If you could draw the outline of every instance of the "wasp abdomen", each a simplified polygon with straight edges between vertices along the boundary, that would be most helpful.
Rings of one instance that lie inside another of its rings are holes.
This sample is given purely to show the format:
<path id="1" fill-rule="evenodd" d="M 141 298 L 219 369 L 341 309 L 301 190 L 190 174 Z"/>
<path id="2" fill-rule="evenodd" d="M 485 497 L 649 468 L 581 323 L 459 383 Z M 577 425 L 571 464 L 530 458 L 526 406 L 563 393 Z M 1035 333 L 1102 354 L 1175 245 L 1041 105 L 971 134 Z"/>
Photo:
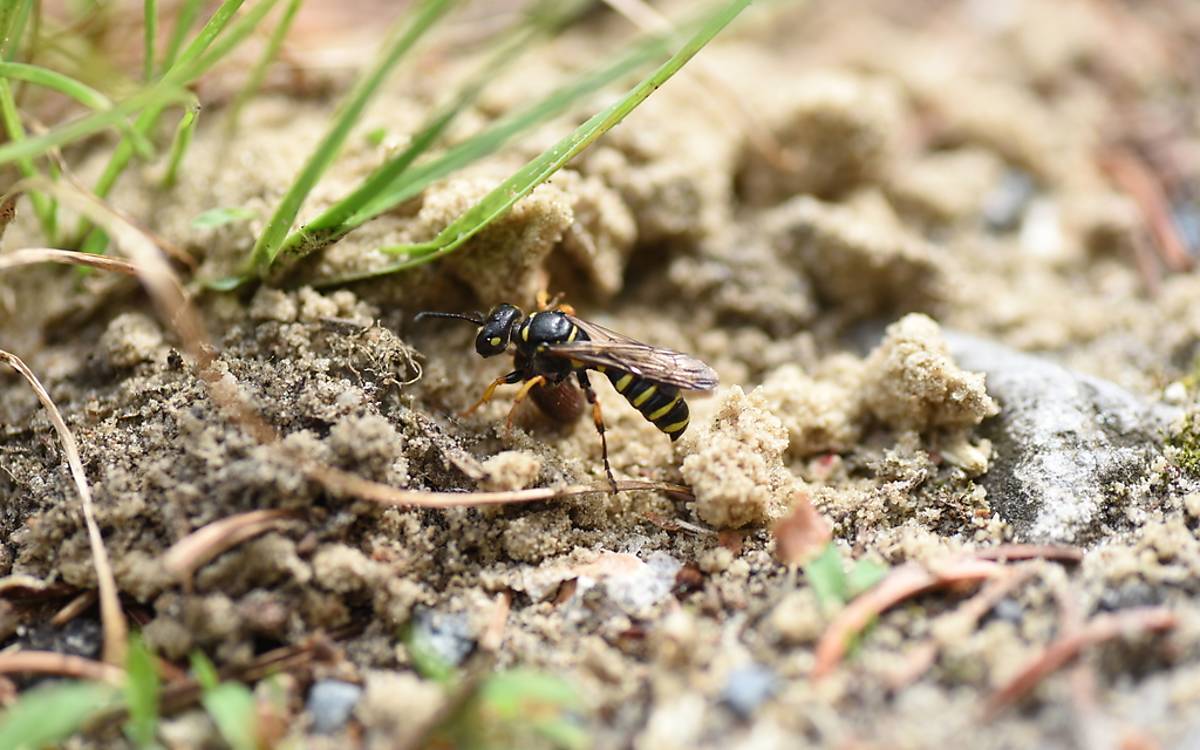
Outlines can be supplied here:
<path id="1" fill-rule="evenodd" d="M 668 435 L 673 441 L 679 438 L 687 428 L 689 420 L 689 409 L 680 392 L 676 387 L 653 382 L 626 372 L 605 368 L 604 373 L 616 389 L 620 393 L 657 428 Z"/>
<path id="2" fill-rule="evenodd" d="M 536 386 L 530 392 L 530 396 L 534 402 L 544 414 L 555 421 L 563 423 L 570 423 L 576 421 L 583 413 L 586 406 L 584 396 L 578 387 L 569 379 L 558 383 L 549 383 Z"/>

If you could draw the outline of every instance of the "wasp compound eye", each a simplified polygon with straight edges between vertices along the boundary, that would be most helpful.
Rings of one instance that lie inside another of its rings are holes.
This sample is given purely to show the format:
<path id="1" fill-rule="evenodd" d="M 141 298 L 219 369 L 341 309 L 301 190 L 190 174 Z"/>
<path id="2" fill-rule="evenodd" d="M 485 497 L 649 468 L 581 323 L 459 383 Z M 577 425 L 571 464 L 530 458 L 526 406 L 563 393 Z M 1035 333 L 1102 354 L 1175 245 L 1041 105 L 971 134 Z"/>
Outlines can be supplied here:
<path id="1" fill-rule="evenodd" d="M 507 304 L 502 304 L 493 309 L 488 315 L 479 330 L 475 343 L 476 352 L 484 357 L 490 357 L 506 352 L 510 341 L 513 330 L 522 317 L 521 311 L 513 305 Z"/>

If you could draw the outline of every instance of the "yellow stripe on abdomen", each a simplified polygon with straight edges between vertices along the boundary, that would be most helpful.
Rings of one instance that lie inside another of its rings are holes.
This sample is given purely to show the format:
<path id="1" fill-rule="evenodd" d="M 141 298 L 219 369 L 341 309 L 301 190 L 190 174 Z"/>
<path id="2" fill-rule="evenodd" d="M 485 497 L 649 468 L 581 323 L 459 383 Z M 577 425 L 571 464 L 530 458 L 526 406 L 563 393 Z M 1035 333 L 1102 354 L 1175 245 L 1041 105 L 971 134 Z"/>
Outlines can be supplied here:
<path id="1" fill-rule="evenodd" d="M 648 420 L 652 422 L 655 422 L 663 417 L 674 408 L 676 404 L 680 401 L 681 395 L 677 393 L 672 400 L 660 408 L 653 412 L 645 415 Z"/>
<path id="2" fill-rule="evenodd" d="M 657 386 L 651 384 L 631 401 L 634 406 L 639 408 L 653 396 L 657 390 Z"/>

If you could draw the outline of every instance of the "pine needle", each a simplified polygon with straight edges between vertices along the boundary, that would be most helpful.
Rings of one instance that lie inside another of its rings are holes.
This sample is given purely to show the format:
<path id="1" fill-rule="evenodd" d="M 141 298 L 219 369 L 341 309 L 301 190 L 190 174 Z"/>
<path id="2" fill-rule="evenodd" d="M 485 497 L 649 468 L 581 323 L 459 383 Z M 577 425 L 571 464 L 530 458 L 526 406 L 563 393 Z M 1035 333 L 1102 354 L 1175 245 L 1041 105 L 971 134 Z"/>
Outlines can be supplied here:
<path id="1" fill-rule="evenodd" d="M 47 391 L 35 375 L 18 356 L 0 349 L 0 359 L 15 369 L 25 378 L 46 410 L 61 442 L 81 503 L 98 583 L 104 642 L 104 662 L 114 666 L 124 665 L 128 634 L 128 627 L 120 605 L 117 589 L 110 562 L 95 517 L 91 492 L 81 461 L 76 440 Z"/>

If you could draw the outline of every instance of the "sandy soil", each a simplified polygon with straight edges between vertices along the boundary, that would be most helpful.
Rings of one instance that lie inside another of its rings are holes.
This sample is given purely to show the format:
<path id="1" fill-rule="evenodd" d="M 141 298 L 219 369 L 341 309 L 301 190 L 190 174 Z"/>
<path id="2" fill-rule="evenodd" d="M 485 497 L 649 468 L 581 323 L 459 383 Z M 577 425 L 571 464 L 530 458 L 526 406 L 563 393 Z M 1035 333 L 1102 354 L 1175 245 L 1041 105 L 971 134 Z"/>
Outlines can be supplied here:
<path id="1" fill-rule="evenodd" d="M 1123 2 L 813 4 L 757 8 L 612 133 L 446 262 L 351 287 L 313 289 L 324 278 L 379 266 L 378 246 L 426 239 L 575 121 L 555 121 L 510 151 L 455 176 L 254 291 L 196 296 L 218 350 L 206 381 L 134 281 L 49 267 L 0 276 L 0 338 L 41 376 L 77 436 L 125 607 L 157 654 L 182 666 L 193 648 L 232 668 L 319 632 L 337 634 L 332 648 L 281 682 L 302 747 L 394 747 L 416 743 L 450 698 L 417 674 L 401 633 L 417 624 L 437 637 L 450 661 L 527 667 L 563 676 L 584 700 L 578 719 L 599 747 L 934 747 L 953 740 L 979 747 L 1193 747 L 1200 743 L 1200 489 L 1194 476 L 1200 280 L 1158 266 L 1150 217 L 1111 155 L 1132 154 L 1165 189 L 1177 229 L 1194 250 L 1195 92 L 1184 72 L 1200 17 L 1186 2 L 1139 10 Z M 687 483 L 695 499 L 632 491 L 497 508 L 401 509 L 333 493 L 246 432 L 221 404 L 220 389 L 241 390 L 295 453 L 397 488 L 462 492 L 605 482 L 591 420 L 562 426 L 524 404 L 507 432 L 508 393 L 468 417 L 457 416 L 507 364 L 476 357 L 469 325 L 411 322 L 419 309 L 476 310 L 506 300 L 529 308 L 540 289 L 563 291 L 583 316 L 646 341 L 695 354 L 717 369 L 723 384 L 712 396 L 691 398 L 692 427 L 674 446 L 604 382 L 599 388 L 617 478 Z M 56 629 L 47 617 L 96 580 L 77 500 L 50 423 L 22 380 L 0 379 L 0 573 L 2 642 L 97 655 L 101 642 L 95 609 Z M 227 147 L 216 125 L 197 132 L 188 175 L 172 192 L 157 189 L 155 163 L 123 179 L 110 202 L 198 259 L 200 278 L 226 273 L 245 253 L 325 124 L 341 80 L 257 100 L 246 110 L 244 135 Z M 1079 545 L 1082 561 L 1020 563 L 1021 582 L 972 619 L 957 609 L 978 587 L 950 587 L 909 599 L 880 616 L 833 674 L 814 680 L 817 642 L 839 611 L 822 605 L 802 569 L 779 561 L 771 528 L 807 496 L 829 521 L 844 556 L 900 568 L 1018 541 Z M 1147 415 L 1119 429 L 1105 407 L 1070 411 L 1076 454 L 1031 439 L 1014 417 L 1043 396 L 997 391 L 993 376 L 960 363 L 960 336 L 1033 354 L 1086 393 L 1113 388 Z M 362 123 L 362 133 L 387 128 L 381 144 L 358 136 L 304 209 L 314 215 L 398 146 L 457 72 L 449 65 L 431 80 L 399 80 Z M 1046 679 L 1018 706 L 984 717 L 986 702 L 1036 656 L 1091 618 L 1153 605 L 1170 609 L 1175 627 L 1094 645 L 1071 667 Z M 622 27 L 602 16 L 527 62 L 464 118 L 451 138 L 463 139 L 539 85 L 547 86 Z M 294 512 L 198 569 L 187 586 L 162 564 L 165 550 L 200 526 L 258 508 Z M 337 679 L 364 687 L 350 720 L 322 734 L 306 706 L 313 683 Z M 213 739 L 212 725 L 194 708 L 172 717 L 164 731 L 182 747 Z M 249 206 L 258 218 L 213 229 L 195 229 L 193 217 L 216 206 Z M 1097 468 L 1071 477 L 1067 501 L 1052 492 L 1056 455 Z M 3 238 L 4 250 L 39 244 L 26 211 Z M 79 161 L 85 182 L 104 166 L 102 150 Z M 123 746 L 113 733 L 90 745 Z"/>

